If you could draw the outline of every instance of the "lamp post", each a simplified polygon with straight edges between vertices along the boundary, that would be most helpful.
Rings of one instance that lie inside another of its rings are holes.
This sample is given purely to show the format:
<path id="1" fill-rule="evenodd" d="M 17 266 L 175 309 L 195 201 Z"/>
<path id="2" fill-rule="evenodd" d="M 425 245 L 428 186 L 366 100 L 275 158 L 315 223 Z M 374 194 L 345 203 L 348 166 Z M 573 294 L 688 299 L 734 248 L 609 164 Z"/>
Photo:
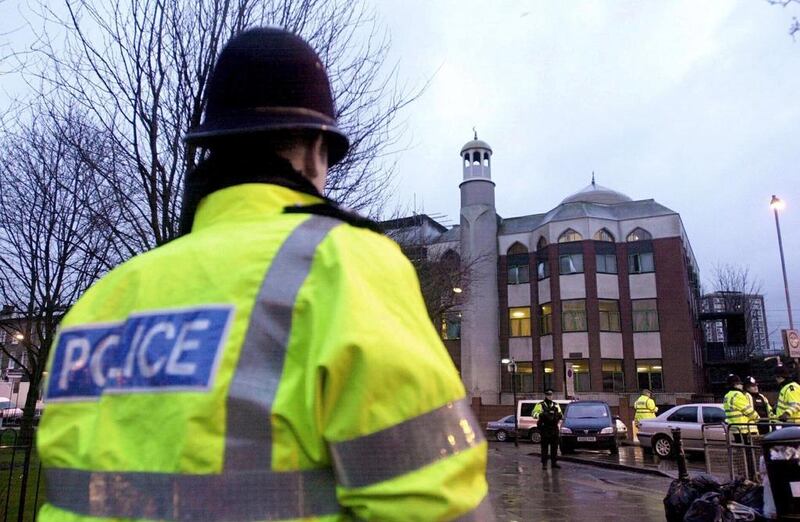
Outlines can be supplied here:
<path id="1" fill-rule="evenodd" d="M 782 238 L 779 221 L 778 210 L 785 208 L 785 203 L 775 195 L 772 195 L 770 206 L 773 210 L 774 214 L 778 240 L 781 263 L 785 293 L 789 323 L 789 329 L 794 329 L 792 311 L 785 262 L 784 253 L 782 243 Z"/>
<path id="2" fill-rule="evenodd" d="M 514 416 L 515 432 L 514 441 L 515 447 L 518 447 L 518 440 L 519 436 L 518 429 L 518 420 L 516 386 L 516 377 L 517 365 L 513 358 L 503 358 L 500 363 L 506 364 L 508 370 L 511 374 L 512 378 L 512 386 L 514 410 Z"/>

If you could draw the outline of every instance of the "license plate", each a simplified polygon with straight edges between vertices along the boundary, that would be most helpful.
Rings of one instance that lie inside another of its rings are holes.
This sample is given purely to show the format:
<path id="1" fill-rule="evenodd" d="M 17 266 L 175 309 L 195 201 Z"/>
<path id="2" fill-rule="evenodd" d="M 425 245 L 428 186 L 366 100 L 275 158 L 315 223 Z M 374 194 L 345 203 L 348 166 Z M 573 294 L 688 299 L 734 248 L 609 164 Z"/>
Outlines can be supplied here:
<path id="1" fill-rule="evenodd" d="M 577 437 L 577 441 L 580 442 L 594 442 L 597 440 L 596 437 L 592 436 L 588 437 Z"/>

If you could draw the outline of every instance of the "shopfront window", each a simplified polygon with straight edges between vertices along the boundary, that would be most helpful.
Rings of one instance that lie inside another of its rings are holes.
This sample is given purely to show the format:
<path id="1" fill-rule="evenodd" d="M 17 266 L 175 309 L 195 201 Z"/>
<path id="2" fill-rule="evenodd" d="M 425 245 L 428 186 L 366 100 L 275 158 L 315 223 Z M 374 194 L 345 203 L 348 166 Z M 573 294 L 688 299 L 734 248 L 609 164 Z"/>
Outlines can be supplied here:
<path id="1" fill-rule="evenodd" d="M 658 359 L 639 359 L 636 361 L 638 382 L 640 388 L 647 388 L 656 391 L 663 391 L 662 360 Z"/>
<path id="2" fill-rule="evenodd" d="M 622 360 L 604 359 L 602 363 L 603 391 L 606 392 L 625 392 L 624 381 L 624 373 Z"/>
<path id="3" fill-rule="evenodd" d="M 460 339 L 461 335 L 461 313 L 459 312 L 447 313 L 442 319 L 440 331 L 443 340 L 453 340 Z"/>
<path id="4" fill-rule="evenodd" d="M 543 391 L 550 389 L 554 389 L 555 385 L 553 361 L 545 361 L 542 366 L 543 368 Z"/>
<path id="5" fill-rule="evenodd" d="M 575 392 L 586 392 L 590 391 L 590 380 L 589 359 L 572 359 L 570 360 L 565 360 L 565 372 L 566 370 L 566 363 L 571 363 L 574 376 Z"/>

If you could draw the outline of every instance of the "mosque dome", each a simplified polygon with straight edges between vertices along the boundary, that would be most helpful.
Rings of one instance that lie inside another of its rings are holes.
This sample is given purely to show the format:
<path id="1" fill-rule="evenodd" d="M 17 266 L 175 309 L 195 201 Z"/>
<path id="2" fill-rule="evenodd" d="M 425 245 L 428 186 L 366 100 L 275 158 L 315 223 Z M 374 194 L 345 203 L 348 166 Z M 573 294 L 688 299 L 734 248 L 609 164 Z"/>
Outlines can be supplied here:
<path id="1" fill-rule="evenodd" d="M 632 201 L 630 197 L 614 190 L 598 185 L 593 181 L 590 185 L 571 195 L 564 199 L 561 204 L 577 202 L 581 202 L 610 205 Z"/>
<path id="2" fill-rule="evenodd" d="M 473 139 L 464 145 L 461 150 L 461 154 L 468 150 L 477 149 L 485 149 L 492 152 L 491 148 L 484 140 Z"/>

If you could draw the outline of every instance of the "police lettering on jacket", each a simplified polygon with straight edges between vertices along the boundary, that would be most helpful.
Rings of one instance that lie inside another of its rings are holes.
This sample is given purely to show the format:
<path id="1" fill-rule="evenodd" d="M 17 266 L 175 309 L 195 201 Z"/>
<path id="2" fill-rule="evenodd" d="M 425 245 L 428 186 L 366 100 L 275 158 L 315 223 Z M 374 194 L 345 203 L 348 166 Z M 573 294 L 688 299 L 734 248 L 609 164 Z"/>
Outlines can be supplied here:
<path id="1" fill-rule="evenodd" d="M 205 390 L 210 387 L 226 337 L 233 310 L 230 306 L 211 306 L 199 308 L 159 311 L 133 315 L 123 322 L 81 326 L 61 331 L 55 348 L 48 381 L 47 398 L 52 401 L 65 400 L 96 400 L 104 393 L 128 393 L 183 390 Z"/>

